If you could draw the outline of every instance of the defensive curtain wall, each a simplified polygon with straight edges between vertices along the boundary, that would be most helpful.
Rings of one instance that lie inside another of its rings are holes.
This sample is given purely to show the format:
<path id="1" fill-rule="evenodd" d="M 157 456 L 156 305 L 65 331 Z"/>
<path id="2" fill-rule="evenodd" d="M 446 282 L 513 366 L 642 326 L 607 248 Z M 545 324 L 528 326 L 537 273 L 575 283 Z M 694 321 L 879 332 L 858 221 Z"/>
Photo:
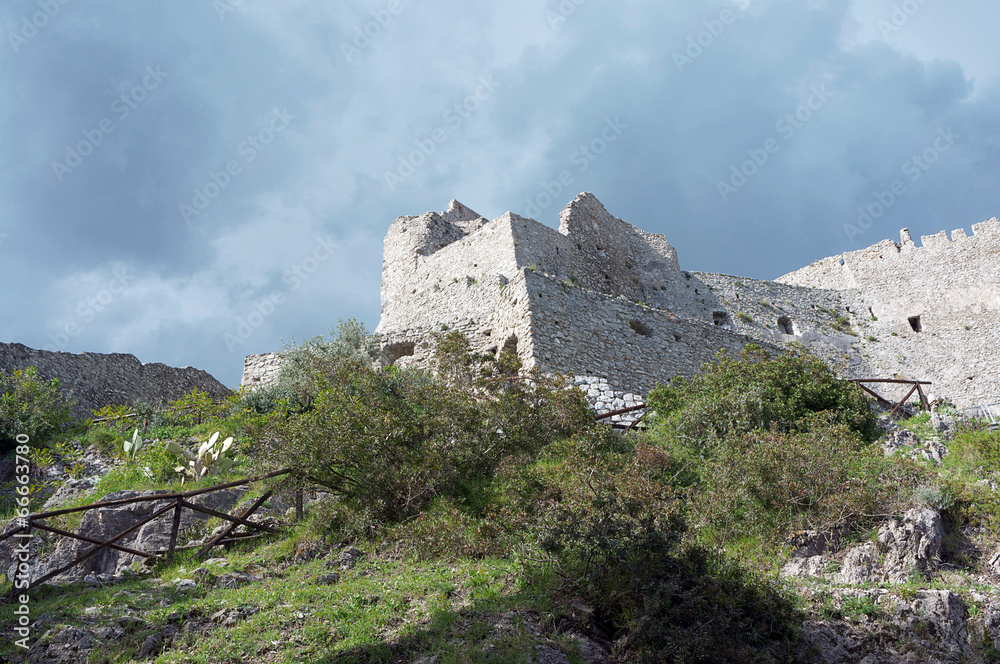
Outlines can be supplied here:
<path id="1" fill-rule="evenodd" d="M 777 279 L 782 283 L 836 290 L 862 323 L 863 331 L 858 350 L 870 373 L 885 376 L 899 375 L 934 382 L 932 390 L 966 408 L 1000 401 L 1000 233 L 1000 223 L 996 218 L 972 226 L 972 236 L 962 229 L 952 231 L 950 240 L 945 232 L 922 237 L 919 248 L 906 228 L 901 231 L 899 243 L 887 240 L 862 250 L 827 258 Z"/>
<path id="2" fill-rule="evenodd" d="M 917 248 L 905 233 L 901 245 L 887 241 L 861 251 L 824 260 L 773 282 L 716 274 L 681 271 L 676 252 L 662 235 L 647 233 L 609 214 L 594 196 L 584 192 L 561 212 L 559 231 L 509 212 L 491 222 L 454 200 L 445 212 L 398 218 L 389 228 L 384 247 L 380 334 L 386 364 L 428 366 L 435 333 L 448 329 L 465 332 L 477 352 L 515 351 L 526 367 L 574 375 L 601 409 L 633 403 L 657 383 L 678 375 L 691 375 L 720 349 L 735 352 L 751 341 L 775 350 L 799 343 L 821 357 L 845 377 L 900 377 L 934 381 L 932 390 L 966 407 L 1000 399 L 996 384 L 998 361 L 988 353 L 998 340 L 996 310 L 1000 305 L 997 221 L 976 225 L 973 238 L 957 231 L 950 242 L 943 234 L 923 239 L 924 248 Z M 243 384 L 265 384 L 280 362 L 276 355 L 247 357 Z"/>

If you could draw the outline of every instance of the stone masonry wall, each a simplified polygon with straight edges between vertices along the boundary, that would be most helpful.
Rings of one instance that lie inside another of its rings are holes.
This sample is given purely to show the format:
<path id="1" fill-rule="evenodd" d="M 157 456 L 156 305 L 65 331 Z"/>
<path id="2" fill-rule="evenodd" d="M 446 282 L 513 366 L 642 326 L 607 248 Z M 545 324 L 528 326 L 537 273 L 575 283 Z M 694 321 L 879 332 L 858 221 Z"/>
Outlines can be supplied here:
<path id="1" fill-rule="evenodd" d="M 265 353 L 267 354 L 252 355 L 245 357 L 244 368 L 240 385 L 251 389 L 255 387 L 265 385 L 275 380 L 281 365 L 281 361 L 278 353 Z"/>
<path id="2" fill-rule="evenodd" d="M 216 399 L 222 399 L 231 391 L 205 371 L 189 367 L 175 368 L 158 363 L 144 364 L 131 354 L 66 353 L 32 349 L 20 344 L 0 343 L 0 370 L 8 374 L 34 365 L 40 376 L 46 379 L 58 378 L 63 392 L 71 394 L 77 402 L 73 410 L 74 417 L 86 418 L 91 416 L 91 410 L 111 405 L 132 404 L 136 399 L 159 405 L 177 399 L 196 388 L 206 392 Z"/>
<path id="3" fill-rule="evenodd" d="M 950 241 L 945 232 L 923 237 L 919 248 L 906 228 L 901 231 L 899 243 L 885 240 L 865 249 L 823 259 L 777 280 L 782 283 L 839 290 L 844 301 L 860 317 L 861 341 L 857 350 L 862 362 L 874 376 L 889 377 L 893 376 L 932 381 L 931 391 L 954 401 L 960 407 L 972 407 L 1000 401 L 1000 355 L 995 351 L 1000 343 L 1000 221 L 994 219 L 972 226 L 974 235 L 968 236 L 963 228 L 952 232 Z"/>
<path id="4" fill-rule="evenodd" d="M 718 274 L 681 271 L 676 252 L 662 235 L 647 233 L 611 215 L 592 194 L 578 195 L 561 213 L 559 231 L 509 212 L 491 222 L 454 200 L 446 211 L 396 219 L 385 238 L 381 320 L 378 328 L 386 364 L 430 366 L 435 336 L 446 329 L 463 331 L 476 352 L 496 353 L 505 348 L 516 350 L 525 367 L 574 375 L 587 392 L 600 395 L 594 407 L 606 410 L 676 375 L 692 375 L 721 348 L 735 351 L 752 341 L 777 351 L 796 343 L 822 358 L 841 376 L 856 378 L 894 377 L 932 381 L 932 391 L 965 408 L 999 401 L 1000 354 L 995 353 L 1000 334 L 1000 223 L 996 219 L 973 226 L 972 237 L 961 230 L 922 238 L 923 247 L 917 247 L 904 228 L 899 244 L 887 240 L 862 250 L 828 258 L 771 282 Z M 243 384 L 265 382 L 278 361 L 271 355 L 248 358 Z"/>
<path id="5" fill-rule="evenodd" d="M 544 369 L 556 372 L 611 378 L 625 390 L 646 393 L 658 383 L 679 375 L 692 376 L 721 349 L 737 353 L 751 338 L 659 309 L 634 303 L 622 298 L 612 298 L 530 271 L 526 273 L 531 300 L 532 322 L 531 338 L 537 364 Z"/>

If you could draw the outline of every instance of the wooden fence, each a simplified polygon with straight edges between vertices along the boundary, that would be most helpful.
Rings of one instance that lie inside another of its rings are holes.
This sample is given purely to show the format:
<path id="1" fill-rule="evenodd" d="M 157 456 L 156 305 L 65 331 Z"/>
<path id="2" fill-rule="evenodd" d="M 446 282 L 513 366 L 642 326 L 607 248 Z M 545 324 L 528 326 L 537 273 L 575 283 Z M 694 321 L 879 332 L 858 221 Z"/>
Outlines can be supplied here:
<path id="1" fill-rule="evenodd" d="M 105 549 L 111 549 L 148 559 L 163 558 L 169 565 L 177 550 L 195 548 L 199 545 L 177 547 L 177 539 L 183 510 L 187 509 L 228 521 L 228 526 L 201 546 L 195 558 L 203 558 L 213 547 L 262 536 L 275 530 L 265 525 L 248 521 L 249 517 L 273 495 L 273 489 L 269 489 L 248 508 L 238 515 L 227 514 L 190 502 L 193 497 L 290 474 L 287 469 L 251 478 L 184 492 L 136 497 L 99 502 L 77 507 L 32 514 L 22 519 L 23 524 L 0 535 L 0 542 L 16 535 L 36 529 L 96 545 L 68 563 L 31 582 L 28 590 L 84 562 Z M 73 533 L 43 523 L 44 519 L 80 512 L 144 502 L 161 502 L 168 500 L 169 504 L 104 541 L 78 533 Z M 162 550 L 144 551 L 116 544 L 121 539 L 150 522 L 173 511 L 173 519 L 168 547 Z M 252 531 L 245 534 L 231 533 L 239 525 L 243 525 Z M 301 492 L 296 497 L 296 514 L 301 517 Z"/>
<path id="2" fill-rule="evenodd" d="M 930 405 L 926 396 L 921 386 L 933 384 L 929 382 L 901 379 L 853 379 L 852 381 L 862 390 L 866 393 L 872 396 L 882 405 L 887 408 L 891 408 L 890 416 L 894 416 L 897 412 L 915 392 L 919 395 L 921 406 L 923 410 L 930 410 Z M 893 384 L 912 385 L 911 389 L 907 393 L 897 404 L 880 395 L 870 388 L 865 384 Z"/>

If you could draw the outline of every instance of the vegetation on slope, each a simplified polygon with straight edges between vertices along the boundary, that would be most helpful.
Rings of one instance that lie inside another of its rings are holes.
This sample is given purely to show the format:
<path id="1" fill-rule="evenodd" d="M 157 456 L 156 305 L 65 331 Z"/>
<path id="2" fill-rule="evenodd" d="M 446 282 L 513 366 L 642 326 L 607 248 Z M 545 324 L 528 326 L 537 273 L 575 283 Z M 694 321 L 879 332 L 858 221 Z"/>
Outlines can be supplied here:
<path id="1" fill-rule="evenodd" d="M 437 372 L 371 366 L 375 346 L 357 323 L 348 320 L 330 340 L 318 338 L 291 349 L 276 386 L 214 404 L 194 393 L 165 414 L 140 405 L 138 417 L 87 425 L 79 438 L 121 456 L 121 444 L 136 426 L 153 442 L 119 463 L 87 501 L 120 487 L 158 487 L 176 479 L 164 441 L 203 438 L 215 430 L 236 436 L 234 478 L 287 466 L 295 472 L 287 487 L 319 487 L 328 495 L 311 506 L 305 522 L 257 549 L 244 545 L 228 555 L 227 569 L 249 573 L 258 580 L 241 589 L 215 589 L 211 580 L 223 573 L 181 556 L 173 565 L 113 588 L 74 591 L 52 588 L 39 591 L 34 610 L 57 624 L 95 624 L 83 608 L 99 606 L 98 618 L 112 621 L 123 606 L 145 618 L 114 646 L 94 649 L 91 662 L 134 662 L 146 639 L 175 625 L 199 625 L 164 647 L 157 662 L 276 661 L 412 661 L 435 654 L 438 662 L 517 661 L 541 643 L 582 662 L 577 632 L 607 646 L 624 662 L 767 662 L 810 661 L 798 637 L 806 608 L 773 574 L 789 536 L 802 529 L 831 530 L 862 539 L 877 520 L 911 505 L 920 487 L 933 486 L 960 497 L 974 483 L 954 478 L 985 463 L 1000 464 L 997 440 L 972 433 L 958 446 L 952 480 L 944 480 L 923 464 L 882 454 L 870 405 L 851 384 L 837 380 L 820 361 L 799 354 L 772 358 L 752 347 L 736 358 L 722 355 L 694 379 L 673 381 L 649 395 L 655 413 L 647 430 L 623 436 L 593 422 L 580 392 L 551 377 L 521 374 L 515 356 L 477 357 L 454 331 L 439 337 Z M 338 568 L 337 553 L 347 545 L 367 553 L 357 568 Z M 174 578 L 201 579 L 194 591 L 176 591 Z M 207 619 L 239 608 L 239 620 Z M 969 509 L 963 518 L 983 520 Z"/>

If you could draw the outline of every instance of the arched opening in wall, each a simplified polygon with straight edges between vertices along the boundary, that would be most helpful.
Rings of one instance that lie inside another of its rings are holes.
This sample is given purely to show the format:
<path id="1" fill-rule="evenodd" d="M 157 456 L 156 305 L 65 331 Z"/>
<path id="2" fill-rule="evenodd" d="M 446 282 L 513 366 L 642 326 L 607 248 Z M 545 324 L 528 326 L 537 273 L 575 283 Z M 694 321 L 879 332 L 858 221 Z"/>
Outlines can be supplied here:
<path id="1" fill-rule="evenodd" d="M 779 330 L 782 334 L 789 335 L 793 335 L 795 334 L 792 323 L 789 317 L 785 316 L 779 317 L 777 322 Z"/>
<path id="2" fill-rule="evenodd" d="M 649 327 L 642 323 L 641 321 L 634 320 L 630 322 L 630 328 L 637 334 L 643 336 L 652 336 L 653 330 Z"/>
<path id="3" fill-rule="evenodd" d="M 728 325 L 729 321 L 729 317 L 727 312 L 721 311 L 713 312 L 713 321 L 714 325 L 720 327 Z"/>
<path id="4" fill-rule="evenodd" d="M 403 357 L 413 356 L 415 352 L 415 342 L 399 342 L 387 345 L 383 348 L 383 352 L 391 365 L 398 360 Z"/>
<path id="5" fill-rule="evenodd" d="M 908 321 L 913 331 L 918 333 L 923 331 L 921 318 L 918 314 L 918 316 L 913 316 L 908 318 Z"/>
<path id="6" fill-rule="evenodd" d="M 508 338 L 501 349 L 499 354 L 503 354 L 505 352 L 509 352 L 517 357 L 518 351 L 518 340 L 517 335 L 513 334 L 508 337 Z"/>

